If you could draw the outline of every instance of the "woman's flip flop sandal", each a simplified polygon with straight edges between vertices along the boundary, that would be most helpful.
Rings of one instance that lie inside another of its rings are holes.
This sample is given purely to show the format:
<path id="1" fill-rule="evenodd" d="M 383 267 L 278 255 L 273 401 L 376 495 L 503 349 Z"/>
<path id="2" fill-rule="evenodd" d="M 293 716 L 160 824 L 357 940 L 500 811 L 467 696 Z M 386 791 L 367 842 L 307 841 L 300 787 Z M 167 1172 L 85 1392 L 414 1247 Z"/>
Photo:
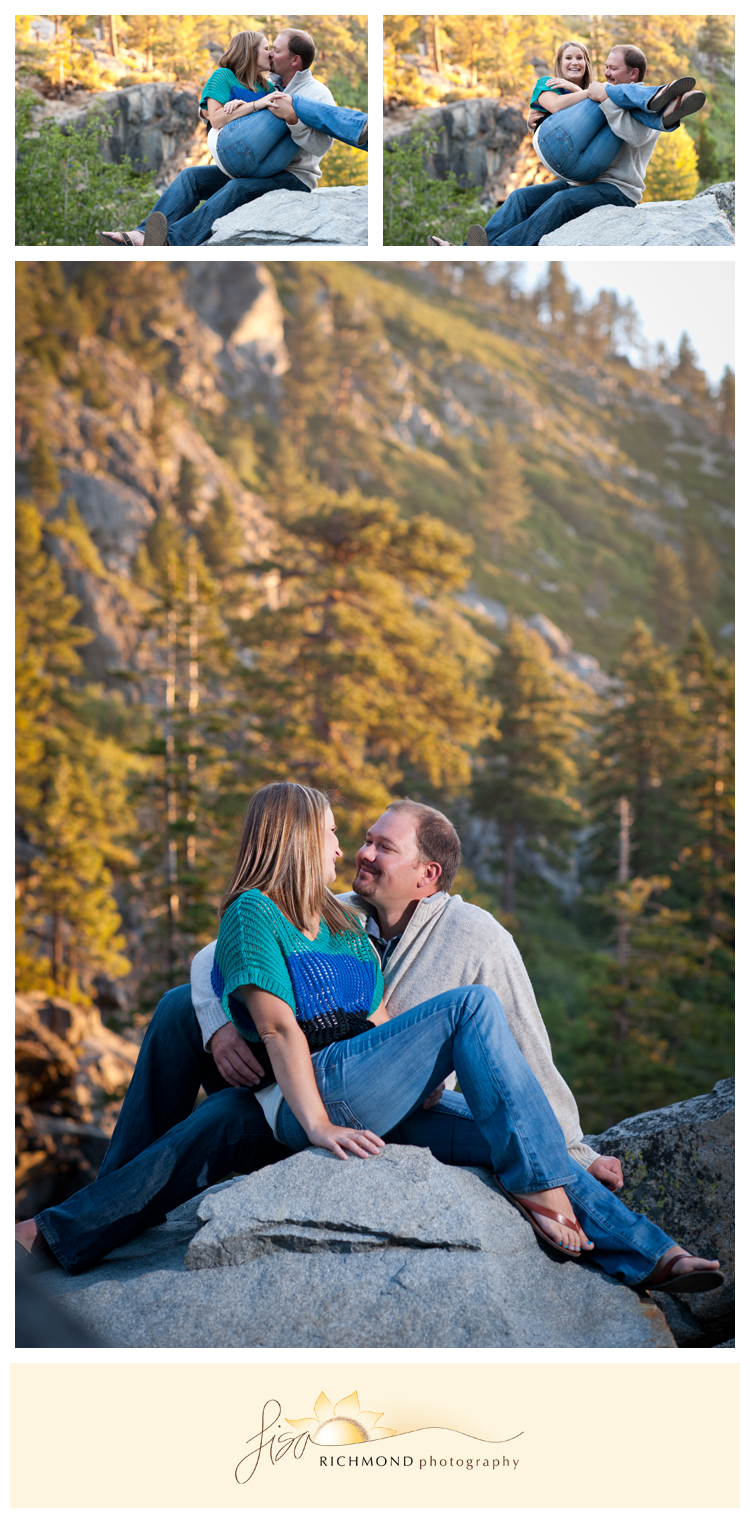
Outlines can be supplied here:
<path id="1" fill-rule="evenodd" d="M 98 232 L 97 235 L 100 244 L 119 247 L 128 246 L 132 247 L 136 246 L 129 237 L 127 233 L 122 233 L 118 236 L 107 232 Z"/>
<path id="2" fill-rule="evenodd" d="M 580 1236 L 582 1231 L 580 1225 L 575 1218 L 569 1218 L 538 1205 L 527 1202 L 523 1203 L 506 1189 L 495 1175 L 495 1181 L 501 1192 L 521 1214 L 545 1244 L 567 1259 L 581 1259 L 585 1256 L 582 1248 L 579 1253 L 557 1243 L 535 1222 L 534 1213 L 542 1215 L 576 1231 Z"/>
<path id="3" fill-rule="evenodd" d="M 672 1269 L 678 1259 L 690 1258 L 689 1252 L 685 1251 L 680 1255 L 671 1257 L 654 1273 L 639 1285 L 639 1289 L 656 1290 L 669 1294 L 690 1294 L 718 1289 L 724 1282 L 724 1273 L 719 1270 L 698 1270 L 673 1276 Z"/>

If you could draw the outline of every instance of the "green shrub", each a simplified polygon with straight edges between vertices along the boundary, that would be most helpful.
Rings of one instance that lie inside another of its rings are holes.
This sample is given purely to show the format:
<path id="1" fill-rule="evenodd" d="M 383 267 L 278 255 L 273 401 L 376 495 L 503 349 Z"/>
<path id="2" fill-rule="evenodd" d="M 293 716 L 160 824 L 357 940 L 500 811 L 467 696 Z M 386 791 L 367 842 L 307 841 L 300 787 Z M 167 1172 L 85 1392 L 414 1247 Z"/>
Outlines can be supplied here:
<path id="1" fill-rule="evenodd" d="M 457 244 L 463 243 L 469 226 L 474 222 L 486 223 L 487 214 L 480 205 L 474 190 L 462 191 L 452 170 L 443 180 L 430 179 L 425 166 L 436 140 L 435 132 L 411 132 L 406 143 L 388 144 L 384 153 L 384 244 L 393 246 L 424 245 L 429 235 L 437 235 Z"/>
<path id="2" fill-rule="evenodd" d="M 18 153 L 16 177 L 16 244 L 23 246 L 49 246 L 95 244 L 97 229 L 134 227 L 152 208 L 156 197 L 152 173 L 135 173 L 128 158 L 116 165 L 105 162 L 101 151 L 115 124 L 102 113 L 91 113 L 83 126 L 65 132 L 56 120 L 45 120 L 35 127 L 30 114 L 38 97 L 26 90 L 18 96 L 16 118 Z"/>

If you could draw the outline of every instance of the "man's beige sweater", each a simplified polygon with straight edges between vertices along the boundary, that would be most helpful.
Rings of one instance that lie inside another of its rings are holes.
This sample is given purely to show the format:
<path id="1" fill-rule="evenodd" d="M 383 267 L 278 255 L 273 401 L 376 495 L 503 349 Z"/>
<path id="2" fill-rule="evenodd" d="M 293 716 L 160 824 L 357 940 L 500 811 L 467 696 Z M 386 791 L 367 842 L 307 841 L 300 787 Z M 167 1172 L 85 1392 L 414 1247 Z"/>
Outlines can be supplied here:
<path id="1" fill-rule="evenodd" d="M 457 897 L 441 892 L 420 901 L 385 969 L 385 1004 L 392 1018 L 432 997 L 458 987 L 474 984 L 487 985 L 497 993 L 515 1040 L 544 1091 L 561 1126 L 569 1154 L 587 1169 L 597 1154 L 584 1143 L 575 1098 L 554 1065 L 550 1043 L 524 963 L 511 935 L 486 911 Z M 191 970 L 193 1003 L 206 1046 L 214 1031 L 228 1020 L 209 982 L 215 944 L 210 944 L 195 956 Z M 364 924 L 372 908 L 352 891 L 336 898 L 355 911 Z"/>

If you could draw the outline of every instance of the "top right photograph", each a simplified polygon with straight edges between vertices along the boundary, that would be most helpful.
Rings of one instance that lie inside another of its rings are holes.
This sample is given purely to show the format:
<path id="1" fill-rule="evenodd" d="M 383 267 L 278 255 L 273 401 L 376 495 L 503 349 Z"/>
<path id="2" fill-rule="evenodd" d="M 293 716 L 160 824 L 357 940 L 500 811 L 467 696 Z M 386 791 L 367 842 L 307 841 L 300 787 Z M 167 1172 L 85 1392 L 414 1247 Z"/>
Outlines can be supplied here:
<path id="1" fill-rule="evenodd" d="M 734 175 L 735 58 L 734 16 L 479 15 L 397 15 L 384 17 L 384 245 L 389 246 L 565 247 L 724 246 L 734 244 L 735 196 Z"/>

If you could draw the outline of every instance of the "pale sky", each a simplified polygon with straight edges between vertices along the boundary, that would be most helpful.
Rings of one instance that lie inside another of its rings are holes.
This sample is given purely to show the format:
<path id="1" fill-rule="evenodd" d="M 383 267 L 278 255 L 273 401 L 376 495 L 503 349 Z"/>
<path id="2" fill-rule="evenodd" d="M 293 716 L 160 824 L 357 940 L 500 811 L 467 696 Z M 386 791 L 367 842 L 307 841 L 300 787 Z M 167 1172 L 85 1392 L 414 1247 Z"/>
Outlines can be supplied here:
<path id="1" fill-rule="evenodd" d="M 682 330 L 687 331 L 699 356 L 702 366 L 714 385 L 719 379 L 725 364 L 734 365 L 734 265 L 724 261 L 585 262 L 564 260 L 569 280 L 581 288 L 589 304 L 601 289 L 614 289 L 621 299 L 630 297 L 641 316 L 643 332 L 650 345 L 661 339 L 674 355 Z M 529 289 L 544 276 L 545 265 L 525 264 Z M 630 354 L 631 359 L 637 362 L 637 355 Z"/>

